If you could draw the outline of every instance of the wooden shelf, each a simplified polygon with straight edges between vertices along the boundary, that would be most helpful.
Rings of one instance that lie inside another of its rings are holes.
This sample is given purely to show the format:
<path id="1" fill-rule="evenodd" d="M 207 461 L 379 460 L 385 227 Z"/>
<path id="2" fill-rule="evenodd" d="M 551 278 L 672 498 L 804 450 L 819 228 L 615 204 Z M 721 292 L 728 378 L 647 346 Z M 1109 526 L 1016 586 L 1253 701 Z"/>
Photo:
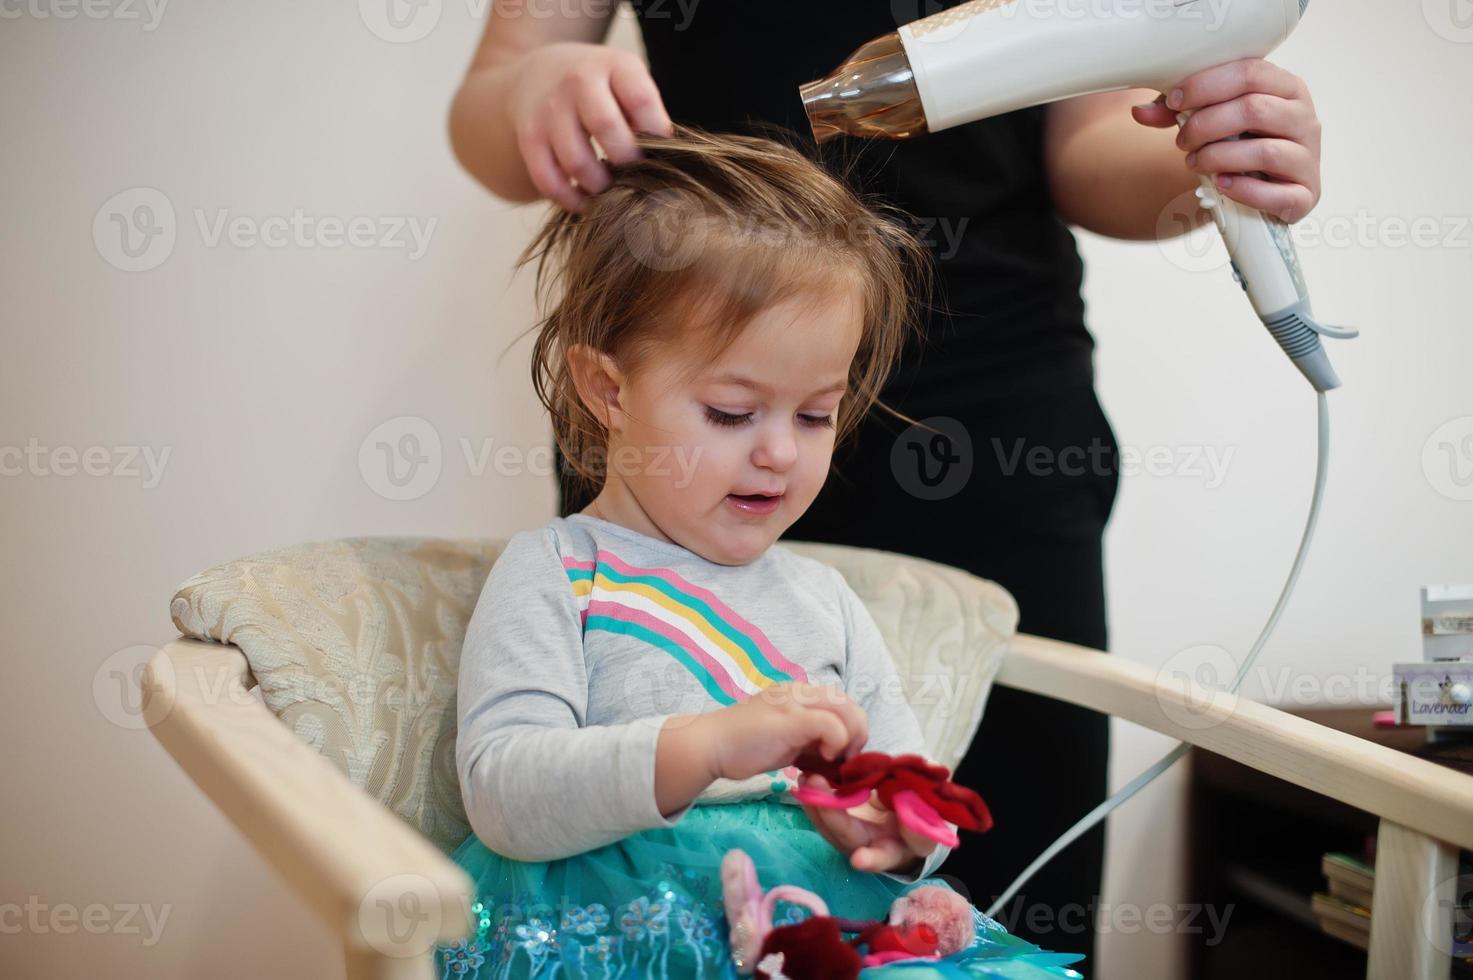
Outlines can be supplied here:
<path id="1" fill-rule="evenodd" d="M 1210 934 L 1192 936 L 1191 976 L 1205 980 L 1256 975 L 1267 978 L 1289 976 L 1308 980 L 1365 976 L 1366 953 L 1321 931 L 1309 911 L 1310 895 L 1325 888 L 1320 859 L 1326 851 L 1361 852 L 1376 836 L 1377 818 L 1366 812 L 1259 772 L 1208 751 L 1193 748 L 1190 757 L 1189 823 L 1189 877 L 1192 901 L 1214 907 L 1219 918 L 1232 908 L 1221 942 L 1209 945 Z M 1428 745 L 1422 728 L 1378 728 L 1372 722 L 1377 707 L 1304 709 L 1291 712 L 1323 725 L 1466 772 L 1473 772 L 1473 744 Z"/>

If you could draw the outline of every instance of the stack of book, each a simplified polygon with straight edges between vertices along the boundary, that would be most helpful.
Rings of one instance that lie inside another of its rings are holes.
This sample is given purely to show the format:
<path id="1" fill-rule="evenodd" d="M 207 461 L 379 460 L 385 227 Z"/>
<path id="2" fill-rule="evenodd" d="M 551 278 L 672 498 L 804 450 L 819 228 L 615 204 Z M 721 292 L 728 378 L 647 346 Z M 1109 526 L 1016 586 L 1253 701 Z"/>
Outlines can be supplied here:
<path id="1" fill-rule="evenodd" d="M 1314 893 L 1311 899 L 1312 908 L 1323 932 L 1362 949 L 1368 949 L 1374 877 L 1374 868 L 1365 858 L 1337 852 L 1323 854 L 1321 867 L 1327 882 L 1327 891 Z"/>
<path id="2" fill-rule="evenodd" d="M 1368 949 L 1375 873 L 1373 858 L 1328 851 L 1323 855 L 1321 867 L 1327 881 L 1327 891 L 1314 893 L 1311 900 L 1312 910 L 1323 932 L 1362 949 Z M 1452 955 L 1452 977 L 1457 978 L 1473 978 L 1473 861 L 1465 851 L 1459 863 L 1459 877 L 1454 900 L 1453 934 L 1450 938 L 1449 949 Z"/>

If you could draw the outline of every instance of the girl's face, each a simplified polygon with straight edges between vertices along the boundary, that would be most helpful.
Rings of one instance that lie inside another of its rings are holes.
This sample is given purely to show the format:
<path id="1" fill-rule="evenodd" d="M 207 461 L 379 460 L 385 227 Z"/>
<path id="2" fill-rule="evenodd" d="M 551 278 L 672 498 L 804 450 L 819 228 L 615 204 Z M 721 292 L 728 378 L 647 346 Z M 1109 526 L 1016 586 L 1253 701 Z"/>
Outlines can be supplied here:
<path id="1" fill-rule="evenodd" d="M 719 357 L 700 365 L 690 381 L 682 377 L 693 355 L 682 350 L 654 356 L 638 371 L 624 376 L 611 366 L 604 398 L 610 436 L 606 482 L 591 511 L 596 515 L 674 542 L 716 563 L 743 564 L 761 555 L 811 505 L 827 477 L 836 435 L 837 412 L 863 331 L 860 298 L 853 290 L 819 298 L 804 295 L 770 308 L 754 319 Z"/>

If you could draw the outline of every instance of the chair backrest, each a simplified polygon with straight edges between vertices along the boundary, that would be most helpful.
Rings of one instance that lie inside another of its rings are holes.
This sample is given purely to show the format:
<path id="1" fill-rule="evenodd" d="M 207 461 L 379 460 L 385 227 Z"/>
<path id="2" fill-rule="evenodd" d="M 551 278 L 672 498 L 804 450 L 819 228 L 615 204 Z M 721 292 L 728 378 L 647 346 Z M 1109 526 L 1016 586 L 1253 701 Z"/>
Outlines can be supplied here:
<path id="1" fill-rule="evenodd" d="M 249 662 L 266 706 L 365 790 L 449 854 L 469 833 L 454 763 L 456 677 L 465 629 L 488 573 L 506 541 L 405 538 L 355 538 L 288 547 L 214 566 L 181 583 L 171 603 L 172 620 L 184 636 L 237 645 Z M 871 611 L 890 649 L 933 758 L 954 768 L 973 735 L 1019 614 L 1011 596 L 997 584 L 934 562 L 886 552 L 835 545 L 784 541 L 782 545 L 837 567 Z"/>

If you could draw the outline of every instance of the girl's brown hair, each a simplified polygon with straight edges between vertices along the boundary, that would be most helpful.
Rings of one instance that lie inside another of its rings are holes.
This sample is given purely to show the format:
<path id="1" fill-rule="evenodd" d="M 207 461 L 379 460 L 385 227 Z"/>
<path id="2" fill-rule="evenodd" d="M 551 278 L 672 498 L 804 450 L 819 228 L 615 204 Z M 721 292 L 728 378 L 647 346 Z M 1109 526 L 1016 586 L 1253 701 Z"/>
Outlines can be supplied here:
<path id="1" fill-rule="evenodd" d="M 770 138 L 712 133 L 677 124 L 672 137 L 638 135 L 642 159 L 610 167 L 613 183 L 572 214 L 558 207 L 517 260 L 516 269 L 537 259 L 536 290 L 544 315 L 536 330 L 531 376 L 538 398 L 551 414 L 556 440 L 582 489 L 595 494 L 603 484 L 607 431 L 579 398 L 567 352 L 580 343 L 608 354 L 630 374 L 666 343 L 694 344 L 696 368 L 718 355 L 758 313 L 792 297 L 820 300 L 844 285 L 859 290 L 864 329 L 835 422 L 837 441 L 849 435 L 873 404 L 912 422 L 879 400 L 879 392 L 906 344 L 933 279 L 927 249 L 906 229 L 906 213 L 883 202 L 862 197 L 795 148 Z"/>

